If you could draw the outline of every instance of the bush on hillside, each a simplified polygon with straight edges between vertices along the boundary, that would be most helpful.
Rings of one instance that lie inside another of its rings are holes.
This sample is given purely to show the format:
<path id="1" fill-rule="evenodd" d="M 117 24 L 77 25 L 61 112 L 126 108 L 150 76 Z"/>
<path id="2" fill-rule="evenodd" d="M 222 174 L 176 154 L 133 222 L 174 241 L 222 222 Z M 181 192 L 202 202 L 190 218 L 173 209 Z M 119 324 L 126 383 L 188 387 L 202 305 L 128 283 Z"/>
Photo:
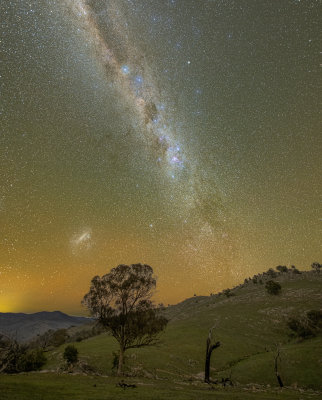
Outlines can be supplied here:
<path id="1" fill-rule="evenodd" d="M 266 273 L 263 274 L 265 274 L 272 278 L 273 278 L 277 277 L 277 273 L 274 269 L 270 268 Z"/>
<path id="2" fill-rule="evenodd" d="M 21 372 L 19 369 L 19 361 L 26 351 L 26 347 L 19 344 L 16 340 L 12 340 L 11 338 L 1 337 L 0 348 L 0 372 L 11 374 L 12 373 L 16 373 Z"/>
<path id="3" fill-rule="evenodd" d="M 301 319 L 295 318 L 290 318 L 287 323 L 288 326 L 293 332 L 292 336 L 296 336 L 303 339 L 309 338 L 315 336 L 314 332 L 311 327 L 307 324 L 307 321 Z"/>
<path id="4" fill-rule="evenodd" d="M 42 349 L 34 349 L 28 351 L 21 356 L 18 365 L 18 369 L 21 371 L 26 372 L 39 370 L 46 362 L 47 360 Z"/>
<path id="5" fill-rule="evenodd" d="M 317 262 L 313 262 L 311 265 L 311 266 L 316 272 L 320 272 L 322 269 L 322 264 L 321 264 Z"/>
<path id="6" fill-rule="evenodd" d="M 295 274 L 301 274 L 301 272 L 293 265 L 292 264 L 291 269 L 292 273 Z"/>
<path id="7" fill-rule="evenodd" d="M 236 295 L 230 291 L 232 290 L 228 289 L 225 289 L 223 292 L 224 295 L 228 298 L 234 296 Z"/>
<path id="8" fill-rule="evenodd" d="M 69 365 L 75 364 L 78 360 L 78 351 L 76 347 L 72 345 L 68 345 L 65 349 L 64 352 L 63 357 Z"/>
<path id="9" fill-rule="evenodd" d="M 11 374 L 12 373 L 27 372 L 31 371 L 38 370 L 45 364 L 46 358 L 42 350 L 38 348 L 30 350 L 27 345 L 21 344 L 14 340 L 8 337 L 0 336 L 0 372 Z"/>
<path id="10" fill-rule="evenodd" d="M 271 280 L 267 282 L 266 281 L 265 287 L 268 293 L 272 295 L 278 295 L 280 293 L 281 289 L 281 285 L 279 283 L 272 280 Z"/>
<path id="11" fill-rule="evenodd" d="M 276 270 L 282 273 L 287 273 L 288 271 L 288 270 L 287 266 L 282 266 L 280 265 L 276 267 Z"/>
<path id="12" fill-rule="evenodd" d="M 303 317 L 299 317 L 295 318 L 295 317 L 289 319 L 287 323 L 288 327 L 293 331 L 292 334 L 302 339 L 306 339 L 309 338 L 314 337 L 322 331 L 322 310 L 309 310 Z"/>
<path id="13" fill-rule="evenodd" d="M 52 336 L 49 344 L 55 347 L 58 347 L 66 342 L 69 336 L 67 331 L 68 330 L 63 328 L 57 330 L 52 333 Z"/>

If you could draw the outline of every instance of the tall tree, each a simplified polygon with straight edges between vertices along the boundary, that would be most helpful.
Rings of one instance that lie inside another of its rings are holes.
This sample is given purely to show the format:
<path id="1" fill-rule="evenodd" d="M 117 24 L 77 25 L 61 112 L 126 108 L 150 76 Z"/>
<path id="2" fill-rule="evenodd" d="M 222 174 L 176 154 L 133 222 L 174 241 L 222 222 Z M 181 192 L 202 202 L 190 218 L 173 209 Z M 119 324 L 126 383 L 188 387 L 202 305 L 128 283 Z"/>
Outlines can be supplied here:
<path id="1" fill-rule="evenodd" d="M 111 272 L 101 277 L 96 276 L 92 279 L 89 292 L 84 297 L 82 303 L 89 309 L 91 313 L 116 340 L 119 344 L 119 348 L 118 375 L 122 375 L 122 371 L 124 362 L 124 354 L 126 350 L 156 344 L 159 340 L 159 335 L 165 328 L 168 321 L 164 316 L 160 315 L 160 310 L 153 305 L 151 297 L 156 286 L 156 280 L 153 276 L 153 270 L 149 265 L 143 264 L 139 264 L 125 265 L 121 264 L 111 270 Z"/>

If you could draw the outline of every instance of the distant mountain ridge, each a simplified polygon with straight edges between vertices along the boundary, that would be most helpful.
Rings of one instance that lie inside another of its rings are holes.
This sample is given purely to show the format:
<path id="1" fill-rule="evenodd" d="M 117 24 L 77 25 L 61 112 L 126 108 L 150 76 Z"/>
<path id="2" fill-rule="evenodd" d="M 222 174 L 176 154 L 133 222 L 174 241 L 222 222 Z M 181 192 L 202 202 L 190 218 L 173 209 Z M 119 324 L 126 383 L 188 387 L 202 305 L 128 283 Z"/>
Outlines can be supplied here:
<path id="1" fill-rule="evenodd" d="M 19 313 L 0 313 L 0 333 L 3 333 L 19 341 L 27 341 L 35 337 L 39 334 L 41 335 L 50 329 L 57 330 L 57 329 L 68 328 L 72 326 L 77 326 L 85 324 L 89 322 L 90 318 L 85 317 L 71 316 L 59 311 L 49 312 L 45 311 L 34 313 L 33 314 Z"/>

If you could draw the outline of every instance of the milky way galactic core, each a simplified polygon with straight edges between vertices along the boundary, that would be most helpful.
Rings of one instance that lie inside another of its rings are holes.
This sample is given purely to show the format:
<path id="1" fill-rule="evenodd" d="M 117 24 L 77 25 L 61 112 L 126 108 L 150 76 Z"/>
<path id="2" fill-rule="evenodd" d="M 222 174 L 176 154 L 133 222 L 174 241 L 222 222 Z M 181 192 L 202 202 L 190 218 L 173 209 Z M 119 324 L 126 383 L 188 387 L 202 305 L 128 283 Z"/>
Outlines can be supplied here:
<path id="1" fill-rule="evenodd" d="M 132 127 L 136 135 L 140 135 L 143 142 L 153 154 L 156 162 L 164 171 L 170 179 L 176 180 L 183 176 L 190 182 L 185 182 L 185 190 L 181 185 L 180 192 L 185 191 L 186 200 L 189 198 L 192 207 L 196 194 L 191 180 L 196 172 L 193 163 L 187 153 L 184 144 L 180 142 L 179 125 L 167 104 L 167 93 L 162 97 L 162 90 L 145 55 L 135 44 L 135 35 L 130 32 L 122 6 L 122 2 L 118 1 L 105 2 L 103 16 L 108 16 L 108 20 L 104 23 L 108 30 L 100 28 L 99 21 L 101 13 L 95 13 L 95 9 L 83 0 L 66 2 L 73 13 L 74 21 L 83 31 L 84 40 L 89 42 L 98 64 L 106 78 L 107 82 L 114 84 L 122 97 L 123 101 L 127 103 L 129 111 L 128 117 L 132 123 Z M 113 30 L 113 37 L 108 34 Z M 191 63 L 188 59 L 187 64 Z"/>

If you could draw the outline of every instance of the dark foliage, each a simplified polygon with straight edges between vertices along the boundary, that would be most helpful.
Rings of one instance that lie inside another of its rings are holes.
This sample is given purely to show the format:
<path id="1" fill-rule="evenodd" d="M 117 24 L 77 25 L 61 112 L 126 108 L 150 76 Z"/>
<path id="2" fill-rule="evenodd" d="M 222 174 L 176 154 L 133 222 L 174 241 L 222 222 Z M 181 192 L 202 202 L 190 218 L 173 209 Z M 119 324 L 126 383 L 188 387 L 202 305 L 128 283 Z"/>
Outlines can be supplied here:
<path id="1" fill-rule="evenodd" d="M 288 327 L 294 332 L 295 336 L 297 336 L 303 339 L 309 338 L 315 336 L 314 332 L 311 327 L 307 324 L 307 321 L 300 319 L 294 318 L 290 318 L 287 323 Z"/>
<path id="2" fill-rule="evenodd" d="M 18 369 L 21 371 L 26 372 L 39 370 L 46 362 L 47 360 L 44 353 L 42 349 L 34 349 L 28 351 L 22 355 L 19 361 L 18 365 Z"/>
<path id="3" fill-rule="evenodd" d="M 51 329 L 42 334 L 37 336 L 37 338 L 30 342 L 30 346 L 36 348 L 41 347 L 39 348 L 46 349 L 52 347 L 58 347 L 65 343 L 67 340 L 68 342 L 69 337 L 67 329 L 62 328 L 62 329 L 55 330 Z"/>
<path id="4" fill-rule="evenodd" d="M 21 345 L 15 340 L 13 340 L 4 336 L 1 336 L 0 349 L 0 372 L 9 373 L 14 373 L 19 372 L 19 362 L 21 358 L 26 352 L 26 347 Z"/>
<path id="5" fill-rule="evenodd" d="M 78 360 L 78 351 L 76 347 L 72 345 L 68 345 L 65 349 L 64 352 L 63 357 L 69 365 L 70 364 L 75 364 Z"/>
<path id="6" fill-rule="evenodd" d="M 287 273 L 288 271 L 288 270 L 287 266 L 282 266 L 280 265 L 276 267 L 276 270 L 282 273 Z"/>
<path id="7" fill-rule="evenodd" d="M 90 290 L 84 297 L 83 304 L 89 309 L 91 313 L 100 323 L 118 342 L 120 346 L 119 355 L 118 374 L 121 374 L 124 356 L 124 352 L 128 349 L 141 347 L 156 344 L 159 339 L 159 335 L 165 328 L 168 321 L 153 304 L 151 300 L 152 292 L 156 285 L 156 281 L 153 276 L 153 271 L 151 267 L 145 264 L 134 264 L 130 265 L 121 265 L 111 270 L 111 272 L 101 277 L 97 276 L 92 279 Z"/>
<path id="8" fill-rule="evenodd" d="M 281 289 L 281 285 L 279 283 L 272 280 L 270 280 L 266 282 L 265 287 L 268 293 L 272 295 L 278 295 L 280 293 Z"/>
<path id="9" fill-rule="evenodd" d="M 301 274 L 301 272 L 293 265 L 292 264 L 291 269 L 292 273 L 295 274 Z"/>
<path id="10" fill-rule="evenodd" d="M 313 262 L 311 266 L 316 272 L 320 272 L 322 269 L 322 264 L 321 264 L 317 262 Z"/>
<path id="11" fill-rule="evenodd" d="M 307 312 L 304 316 L 300 317 L 294 317 L 289 319 L 287 323 L 288 327 L 292 330 L 294 336 L 296 336 L 302 339 L 306 339 L 309 338 L 314 337 L 322 331 L 322 310 L 312 310 Z"/>
<path id="12" fill-rule="evenodd" d="M 56 347 L 60 346 L 65 343 L 68 338 L 68 334 L 66 329 L 60 329 L 53 332 L 50 342 L 50 345 Z"/>
<path id="13" fill-rule="evenodd" d="M 0 372 L 11 374 L 10 373 L 28 372 L 31 371 L 38 370 L 44 365 L 46 361 L 46 357 L 41 349 L 28 349 L 28 346 L 19 344 L 17 341 L 3 335 L 0 335 Z"/>
<path id="14" fill-rule="evenodd" d="M 272 278 L 273 278 L 277 277 L 277 273 L 274 269 L 270 268 L 266 273 L 266 275 L 267 275 Z"/>

